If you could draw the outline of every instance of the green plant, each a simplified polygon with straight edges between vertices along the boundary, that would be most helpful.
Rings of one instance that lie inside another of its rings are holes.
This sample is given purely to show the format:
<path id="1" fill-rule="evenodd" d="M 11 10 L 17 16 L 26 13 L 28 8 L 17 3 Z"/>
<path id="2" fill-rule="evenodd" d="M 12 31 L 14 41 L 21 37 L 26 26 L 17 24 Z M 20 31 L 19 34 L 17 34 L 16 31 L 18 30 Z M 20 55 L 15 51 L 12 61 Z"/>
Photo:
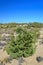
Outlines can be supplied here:
<path id="1" fill-rule="evenodd" d="M 9 55 L 13 58 L 17 58 L 16 59 L 23 56 L 23 57 L 27 57 L 32 55 L 35 51 L 36 47 L 35 44 L 37 37 L 37 35 L 35 31 L 30 32 L 32 31 L 28 32 L 26 30 L 20 29 L 18 31 L 18 28 L 16 32 L 20 33 L 19 34 L 16 38 L 16 40 L 13 38 L 9 44 L 7 45 L 6 50 L 8 54 L 11 54 Z"/>

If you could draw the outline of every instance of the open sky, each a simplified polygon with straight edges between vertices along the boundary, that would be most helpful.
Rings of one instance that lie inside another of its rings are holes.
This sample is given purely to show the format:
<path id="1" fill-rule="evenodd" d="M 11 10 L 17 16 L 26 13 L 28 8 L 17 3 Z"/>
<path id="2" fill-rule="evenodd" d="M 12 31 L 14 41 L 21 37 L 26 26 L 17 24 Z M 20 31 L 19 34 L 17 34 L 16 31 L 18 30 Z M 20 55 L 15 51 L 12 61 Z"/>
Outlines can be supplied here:
<path id="1" fill-rule="evenodd" d="M 43 0 L 0 0 L 0 23 L 4 23 L 13 22 L 21 23 L 25 23 L 28 22 L 26 23 L 31 22 L 43 22 Z"/>

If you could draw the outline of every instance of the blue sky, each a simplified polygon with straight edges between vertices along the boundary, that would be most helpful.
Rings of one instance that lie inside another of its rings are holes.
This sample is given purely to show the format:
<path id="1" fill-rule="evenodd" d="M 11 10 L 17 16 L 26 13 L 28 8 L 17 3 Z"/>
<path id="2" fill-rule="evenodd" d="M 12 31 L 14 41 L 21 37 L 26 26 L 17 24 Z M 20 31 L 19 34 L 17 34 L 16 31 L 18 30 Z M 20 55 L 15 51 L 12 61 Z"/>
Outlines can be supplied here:
<path id="1" fill-rule="evenodd" d="M 31 22 L 43 22 L 43 0 L 0 0 L 0 23 L 4 23 L 13 22 L 21 23 L 25 23 L 28 22 L 26 23 Z"/>

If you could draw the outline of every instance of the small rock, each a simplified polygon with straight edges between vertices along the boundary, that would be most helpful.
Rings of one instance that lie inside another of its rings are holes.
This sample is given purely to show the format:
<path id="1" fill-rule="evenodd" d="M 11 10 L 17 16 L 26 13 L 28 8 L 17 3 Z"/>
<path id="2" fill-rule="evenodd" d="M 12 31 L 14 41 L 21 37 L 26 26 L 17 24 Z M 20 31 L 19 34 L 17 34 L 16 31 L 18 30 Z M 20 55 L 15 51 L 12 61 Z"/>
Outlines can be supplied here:
<path id="1" fill-rule="evenodd" d="M 41 62 L 43 59 L 41 56 L 40 56 L 35 59 L 39 62 Z"/>

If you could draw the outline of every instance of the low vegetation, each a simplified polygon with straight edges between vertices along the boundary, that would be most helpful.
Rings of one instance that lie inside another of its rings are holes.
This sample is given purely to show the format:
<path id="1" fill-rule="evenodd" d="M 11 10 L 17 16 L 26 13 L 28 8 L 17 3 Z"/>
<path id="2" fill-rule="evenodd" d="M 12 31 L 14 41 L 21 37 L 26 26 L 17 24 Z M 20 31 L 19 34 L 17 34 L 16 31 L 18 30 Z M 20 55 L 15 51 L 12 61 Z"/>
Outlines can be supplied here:
<path id="1" fill-rule="evenodd" d="M 15 40 L 15 37 L 12 37 L 12 39 L 8 44 L 6 47 L 6 50 L 9 55 L 13 58 L 17 58 L 16 59 L 20 57 L 27 57 L 32 55 L 32 53 L 33 55 L 36 49 L 36 47 L 35 42 L 36 42 L 39 35 L 40 34 L 35 31 L 37 30 L 28 31 L 24 29 L 18 27 L 16 30 L 16 33 L 19 35 L 17 35 Z"/>

